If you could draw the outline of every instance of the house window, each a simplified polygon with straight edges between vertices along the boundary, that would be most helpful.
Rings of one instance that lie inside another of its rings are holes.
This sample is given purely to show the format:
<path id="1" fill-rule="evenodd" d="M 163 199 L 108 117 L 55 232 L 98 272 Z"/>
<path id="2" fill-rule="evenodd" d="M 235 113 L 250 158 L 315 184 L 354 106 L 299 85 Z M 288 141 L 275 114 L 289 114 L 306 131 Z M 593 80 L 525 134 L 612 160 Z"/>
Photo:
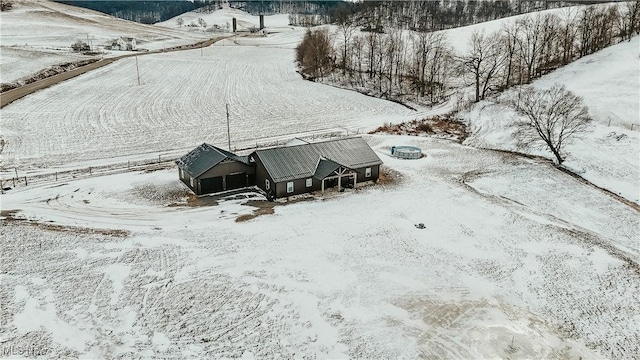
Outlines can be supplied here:
<path id="1" fill-rule="evenodd" d="M 191 187 L 194 187 L 194 179 L 192 178 L 191 177 L 190 182 Z"/>
<path id="2" fill-rule="evenodd" d="M 265 188 L 266 190 L 270 190 L 270 181 L 267 179 L 265 179 Z"/>
<path id="3" fill-rule="evenodd" d="M 312 183 L 312 178 L 308 178 L 307 180 L 306 178 L 306 187 L 312 187 L 313 181 Z"/>
<path id="4" fill-rule="evenodd" d="M 369 167 L 365 169 L 365 177 L 371 177 L 371 168 Z"/>
<path id="5" fill-rule="evenodd" d="M 292 182 L 287 182 L 287 193 L 292 193 L 294 190 L 294 183 Z"/>
<path id="6" fill-rule="evenodd" d="M 184 179 L 184 173 L 183 169 L 180 169 L 180 178 L 183 179 Z"/>

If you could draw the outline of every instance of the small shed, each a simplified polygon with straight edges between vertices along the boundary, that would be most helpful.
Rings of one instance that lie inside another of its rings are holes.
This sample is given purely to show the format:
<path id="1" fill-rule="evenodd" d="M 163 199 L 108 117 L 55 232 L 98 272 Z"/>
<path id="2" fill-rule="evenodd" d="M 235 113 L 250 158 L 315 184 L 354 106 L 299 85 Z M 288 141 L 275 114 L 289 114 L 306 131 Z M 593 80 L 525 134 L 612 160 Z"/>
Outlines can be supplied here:
<path id="1" fill-rule="evenodd" d="M 250 155 L 251 161 L 256 164 L 256 185 L 263 190 L 272 198 L 280 198 L 319 190 L 323 191 L 328 188 L 338 186 L 338 188 L 351 187 L 356 187 L 358 183 L 377 181 L 382 161 L 363 139 L 359 137 L 345 138 L 315 143 L 305 143 L 297 145 L 260 150 L 256 151 Z"/>
<path id="2" fill-rule="evenodd" d="M 255 166 L 250 161 L 248 156 L 239 156 L 235 154 L 206 143 L 204 143 L 176 161 L 179 169 L 179 178 L 186 185 L 197 195 L 213 193 L 248 187 L 255 185 Z"/>

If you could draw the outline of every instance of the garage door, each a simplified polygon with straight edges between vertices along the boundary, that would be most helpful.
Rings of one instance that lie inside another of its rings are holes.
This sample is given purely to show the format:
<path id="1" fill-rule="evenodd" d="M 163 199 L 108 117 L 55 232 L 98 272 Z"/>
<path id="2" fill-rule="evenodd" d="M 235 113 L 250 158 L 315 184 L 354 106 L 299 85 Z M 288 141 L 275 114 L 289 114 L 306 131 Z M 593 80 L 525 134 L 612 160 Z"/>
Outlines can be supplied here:
<path id="1" fill-rule="evenodd" d="M 239 173 L 237 174 L 227 175 L 226 178 L 226 190 L 230 190 L 235 189 L 242 188 L 246 187 L 246 182 L 247 180 L 246 173 Z"/>
<path id="2" fill-rule="evenodd" d="M 202 194 L 213 193 L 219 192 L 223 191 L 223 181 L 222 177 L 215 177 L 211 178 L 204 178 L 200 180 L 200 182 Z"/>

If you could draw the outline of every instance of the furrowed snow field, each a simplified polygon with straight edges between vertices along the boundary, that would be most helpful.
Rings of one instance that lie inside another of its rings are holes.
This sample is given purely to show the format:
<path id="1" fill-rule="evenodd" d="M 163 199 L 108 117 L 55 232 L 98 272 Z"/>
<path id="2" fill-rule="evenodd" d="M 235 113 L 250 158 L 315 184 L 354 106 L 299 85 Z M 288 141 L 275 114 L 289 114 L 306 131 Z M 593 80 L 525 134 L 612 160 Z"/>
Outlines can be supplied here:
<path id="1" fill-rule="evenodd" d="M 272 45 L 279 40 L 268 39 L 266 47 L 236 45 L 229 40 L 203 50 L 183 51 L 173 53 L 151 54 L 138 59 L 141 85 L 137 86 L 136 59 L 125 59 L 39 92 L 10 104 L 1 110 L 2 134 L 6 142 L 3 154 L 3 166 L 8 167 L 43 167 L 78 161 L 187 148 L 206 142 L 221 145 L 226 144 L 226 126 L 225 103 L 229 104 L 232 142 L 235 146 L 254 143 L 256 139 L 326 129 L 345 128 L 353 130 L 375 127 L 387 121 L 400 121 L 414 118 L 418 113 L 398 104 L 303 80 L 295 71 L 293 50 Z M 282 36 L 287 43 L 291 35 L 284 33 L 273 36 Z"/>
<path id="2" fill-rule="evenodd" d="M 367 138 L 389 169 L 401 176 L 399 182 L 329 194 L 322 200 L 277 205 L 274 213 L 240 223 L 233 220 L 254 210 L 240 199 L 221 199 L 217 205 L 197 207 L 172 206 L 185 192 L 174 169 L 145 173 L 129 173 L 19 189 L 3 196 L 3 210 L 19 209 L 17 216 L 38 221 L 39 227 L 15 220 L 2 221 L 2 257 L 3 339 L 8 346 L 46 345 L 48 357 L 71 356 L 100 357 L 213 357 L 432 358 L 634 358 L 640 350 L 640 302 L 637 297 L 640 285 L 637 211 L 557 170 L 547 162 L 464 146 L 441 140 L 410 137 L 376 136 Z M 393 159 L 384 154 L 397 143 L 420 146 L 427 156 L 415 161 Z M 130 231 L 122 237 L 106 235 L 114 230 Z M 418 221 L 426 224 L 424 231 L 413 227 Z"/>
<path id="3" fill-rule="evenodd" d="M 2 82 L 11 82 L 32 74 L 49 66 L 89 57 L 76 54 L 70 50 L 70 46 L 77 41 L 88 41 L 94 49 L 104 51 L 103 47 L 122 36 L 135 38 L 139 48 L 153 50 L 194 43 L 212 37 L 201 32 L 188 31 L 184 29 L 172 29 L 141 24 L 120 19 L 95 11 L 44 0 L 14 0 L 14 9 L 0 13 L 0 70 L 2 74 Z M 107 51 L 101 56 L 115 56 L 127 53 L 120 51 Z"/>

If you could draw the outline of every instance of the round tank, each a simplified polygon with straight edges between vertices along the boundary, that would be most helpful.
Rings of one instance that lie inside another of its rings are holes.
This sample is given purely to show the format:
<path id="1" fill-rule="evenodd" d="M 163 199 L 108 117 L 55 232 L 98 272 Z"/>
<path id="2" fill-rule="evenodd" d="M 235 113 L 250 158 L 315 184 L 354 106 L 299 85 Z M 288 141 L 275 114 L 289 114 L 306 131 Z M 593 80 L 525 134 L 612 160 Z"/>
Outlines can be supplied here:
<path id="1" fill-rule="evenodd" d="M 391 149 L 391 155 L 399 158 L 408 159 L 418 159 L 422 157 L 422 152 L 420 148 L 412 146 L 393 146 Z"/>

